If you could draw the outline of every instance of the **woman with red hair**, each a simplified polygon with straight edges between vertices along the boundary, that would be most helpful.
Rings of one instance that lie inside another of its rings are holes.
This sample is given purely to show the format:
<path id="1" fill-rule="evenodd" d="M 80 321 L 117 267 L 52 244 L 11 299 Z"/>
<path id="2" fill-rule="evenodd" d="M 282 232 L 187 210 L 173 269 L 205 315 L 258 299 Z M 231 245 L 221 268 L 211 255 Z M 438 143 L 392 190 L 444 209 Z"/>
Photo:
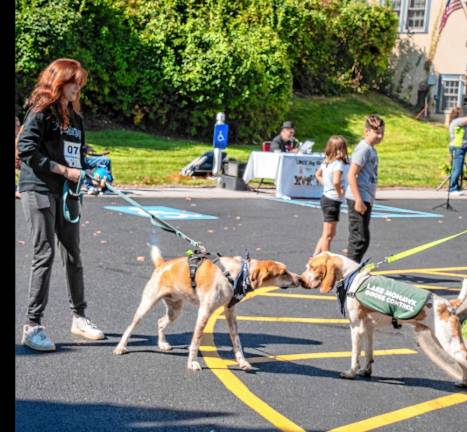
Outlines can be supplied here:
<path id="1" fill-rule="evenodd" d="M 65 181 L 69 182 L 70 188 L 75 189 L 80 180 L 81 170 L 85 170 L 84 150 L 85 138 L 82 118 L 80 114 L 80 91 L 87 81 L 87 72 L 77 60 L 63 58 L 54 61 L 41 72 L 37 83 L 28 101 L 29 106 L 18 141 L 18 152 L 21 163 L 21 171 L 19 185 L 25 217 L 31 232 L 33 247 L 33 255 L 29 286 L 29 301 L 27 315 L 29 322 L 23 328 L 22 344 L 39 351 L 55 351 L 55 345 L 47 335 L 41 321 L 48 298 L 50 279 L 55 250 L 55 234 L 57 237 L 63 264 L 66 269 L 66 279 L 71 309 L 73 313 L 71 333 L 93 340 L 105 338 L 103 332 L 85 316 L 84 282 L 80 248 L 79 223 L 73 223 L 64 217 L 63 189 Z M 67 204 L 71 213 L 79 214 L 79 200 L 72 200 Z"/>

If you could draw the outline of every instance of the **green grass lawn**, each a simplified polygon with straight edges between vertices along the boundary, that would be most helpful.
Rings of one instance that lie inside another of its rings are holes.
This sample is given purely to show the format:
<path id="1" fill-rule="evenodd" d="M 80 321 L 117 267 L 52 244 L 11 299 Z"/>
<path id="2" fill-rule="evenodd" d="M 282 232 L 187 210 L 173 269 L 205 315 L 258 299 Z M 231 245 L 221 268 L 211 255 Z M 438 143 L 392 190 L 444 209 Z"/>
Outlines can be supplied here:
<path id="1" fill-rule="evenodd" d="M 378 113 L 383 117 L 386 123 L 385 139 L 377 146 L 380 160 L 379 171 L 379 187 L 422 187 L 433 188 L 441 182 L 445 175 L 442 168 L 449 163 L 448 140 L 448 132 L 444 126 L 415 120 L 412 114 L 388 98 L 377 94 L 369 94 L 364 96 L 354 95 L 333 98 L 311 97 L 294 97 L 291 110 L 284 118 L 294 120 L 297 138 L 301 140 L 312 139 L 316 144 L 314 150 L 321 151 L 330 135 L 335 134 L 343 135 L 347 140 L 351 150 L 358 143 L 362 135 L 364 119 L 369 113 Z M 212 180 L 179 176 L 180 170 L 193 159 L 212 148 L 211 143 L 158 137 L 146 133 L 121 130 L 87 131 L 87 141 L 98 150 L 110 149 L 116 185 L 206 185 L 215 184 Z M 227 157 L 246 162 L 251 151 L 260 149 L 260 145 L 229 145 Z"/>

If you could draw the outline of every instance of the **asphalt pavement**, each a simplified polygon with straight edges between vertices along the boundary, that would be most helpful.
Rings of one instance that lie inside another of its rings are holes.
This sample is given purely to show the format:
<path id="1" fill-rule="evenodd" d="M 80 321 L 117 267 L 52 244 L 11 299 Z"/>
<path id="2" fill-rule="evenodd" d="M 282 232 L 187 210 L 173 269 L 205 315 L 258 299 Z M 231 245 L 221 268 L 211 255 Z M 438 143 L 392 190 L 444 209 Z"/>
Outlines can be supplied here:
<path id="1" fill-rule="evenodd" d="M 360 430 L 457 432 L 465 429 L 467 393 L 453 386 L 453 381 L 427 359 L 414 342 L 412 328 L 386 329 L 376 333 L 375 344 L 377 355 L 372 379 L 340 380 L 339 372 L 349 367 L 350 334 L 332 294 L 324 297 L 315 291 L 301 289 L 279 290 L 272 286 L 238 305 L 239 331 L 245 354 L 257 369 L 250 374 L 235 367 L 226 324 L 220 315 L 214 318 L 202 341 L 201 372 L 186 371 L 187 352 L 196 316 L 196 307 L 186 304 L 180 318 L 167 330 L 167 339 L 175 348 L 167 354 L 157 349 L 156 322 L 165 311 L 160 304 L 144 320 L 130 339 L 128 355 L 118 356 L 111 354 L 133 315 L 153 269 L 147 241 L 156 241 L 166 259 L 183 255 L 189 245 L 181 239 L 153 227 L 146 218 L 136 215 L 119 196 L 105 196 L 86 197 L 81 222 L 81 246 L 85 272 L 87 314 L 105 333 L 107 339 L 90 343 L 70 335 L 71 317 L 59 253 L 55 259 L 48 304 L 43 323 L 58 349 L 53 353 L 36 353 L 20 345 L 21 329 L 25 319 L 31 252 L 31 245 L 20 203 L 16 202 L 16 428 L 17 432 L 52 431 L 269 431 L 273 430 L 340 431 Z M 201 188 L 196 190 L 182 189 L 126 190 L 141 204 L 176 219 L 167 221 L 214 252 L 226 255 L 241 255 L 247 247 L 254 258 L 284 261 L 293 272 L 301 273 L 321 233 L 321 213 L 316 200 L 276 200 L 268 189 L 258 193 Z M 450 200 L 455 211 L 434 207 L 444 203 L 444 194 L 391 191 L 379 191 L 376 214 L 371 223 L 371 244 L 366 256 L 375 260 L 467 229 L 467 200 L 464 196 Z M 467 235 L 379 269 L 394 277 L 450 298 L 457 295 L 463 277 L 467 277 Z M 343 211 L 332 249 L 339 254 L 345 252 L 347 237 L 347 214 Z"/>

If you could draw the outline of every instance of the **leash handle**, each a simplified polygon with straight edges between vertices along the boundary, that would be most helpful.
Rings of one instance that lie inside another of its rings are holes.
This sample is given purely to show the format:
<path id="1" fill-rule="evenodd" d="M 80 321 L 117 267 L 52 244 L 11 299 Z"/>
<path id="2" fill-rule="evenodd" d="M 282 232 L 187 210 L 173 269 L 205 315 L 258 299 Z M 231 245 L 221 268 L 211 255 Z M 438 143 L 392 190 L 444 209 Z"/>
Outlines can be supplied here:
<path id="1" fill-rule="evenodd" d="M 63 194 L 62 198 L 63 202 L 63 214 L 66 221 L 70 223 L 75 224 L 79 222 L 81 214 L 82 196 L 81 188 L 83 180 L 85 176 L 85 171 L 80 170 L 80 177 L 77 183 L 75 192 L 70 189 L 70 185 L 68 180 L 65 180 L 63 188 Z M 79 198 L 80 204 L 78 214 L 73 220 L 71 217 L 67 202 L 68 195 Z"/>

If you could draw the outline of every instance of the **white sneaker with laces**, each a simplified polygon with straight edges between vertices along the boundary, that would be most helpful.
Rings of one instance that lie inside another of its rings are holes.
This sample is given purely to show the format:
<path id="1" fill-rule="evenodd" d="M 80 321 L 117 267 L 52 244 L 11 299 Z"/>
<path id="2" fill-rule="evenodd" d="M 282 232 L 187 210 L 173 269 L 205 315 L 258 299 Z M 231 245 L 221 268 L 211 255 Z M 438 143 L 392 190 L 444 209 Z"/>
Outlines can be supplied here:
<path id="1" fill-rule="evenodd" d="M 21 344 L 29 347 L 32 349 L 39 351 L 55 351 L 56 349 L 55 345 L 46 334 L 44 326 L 37 325 L 33 326 L 27 324 L 23 326 L 23 333 L 22 337 Z"/>
<path id="2" fill-rule="evenodd" d="M 450 195 L 453 196 L 462 196 L 464 195 L 464 191 L 462 190 L 458 190 L 450 192 Z"/>
<path id="3" fill-rule="evenodd" d="M 72 324 L 71 329 L 71 333 L 83 337 L 87 339 L 96 340 L 104 339 L 104 334 L 95 324 L 91 322 L 88 318 L 82 317 L 73 316 Z"/>

